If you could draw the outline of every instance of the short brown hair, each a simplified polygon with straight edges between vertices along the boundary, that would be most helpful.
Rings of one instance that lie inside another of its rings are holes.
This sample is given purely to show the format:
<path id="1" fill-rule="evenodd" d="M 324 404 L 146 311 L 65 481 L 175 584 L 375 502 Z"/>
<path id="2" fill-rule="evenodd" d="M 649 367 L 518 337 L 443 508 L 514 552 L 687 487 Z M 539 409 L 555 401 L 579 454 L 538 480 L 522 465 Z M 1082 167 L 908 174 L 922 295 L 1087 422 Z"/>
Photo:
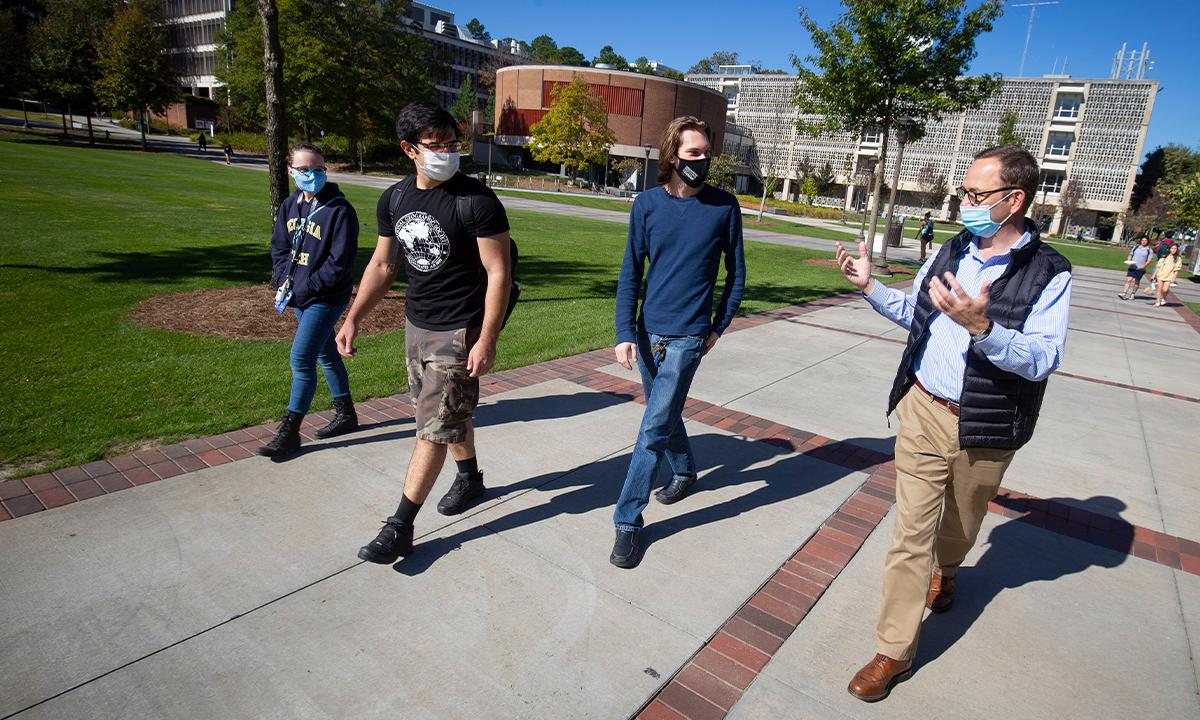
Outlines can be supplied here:
<path id="1" fill-rule="evenodd" d="M 669 182 L 673 168 L 670 163 L 670 159 L 677 154 L 683 131 L 693 130 L 703 133 L 706 137 L 710 145 L 710 154 L 713 141 L 712 131 L 707 123 L 693 116 L 683 116 L 673 119 L 666 129 L 660 150 L 657 178 L 657 183 L 661 185 Z"/>
<path id="2" fill-rule="evenodd" d="M 1021 209 L 1022 214 L 1029 208 L 1033 201 L 1038 187 L 1040 172 L 1035 158 L 1023 147 L 1011 143 L 988 148 L 978 153 L 974 158 L 975 160 L 995 158 L 1001 162 L 1000 179 L 1006 185 L 1023 191 L 1025 196 Z"/>
<path id="3" fill-rule="evenodd" d="M 299 142 L 290 148 L 287 156 L 289 165 L 292 163 L 295 153 L 299 151 L 309 152 L 319 156 L 324 159 L 323 151 L 317 146 L 311 143 L 305 142 Z"/>

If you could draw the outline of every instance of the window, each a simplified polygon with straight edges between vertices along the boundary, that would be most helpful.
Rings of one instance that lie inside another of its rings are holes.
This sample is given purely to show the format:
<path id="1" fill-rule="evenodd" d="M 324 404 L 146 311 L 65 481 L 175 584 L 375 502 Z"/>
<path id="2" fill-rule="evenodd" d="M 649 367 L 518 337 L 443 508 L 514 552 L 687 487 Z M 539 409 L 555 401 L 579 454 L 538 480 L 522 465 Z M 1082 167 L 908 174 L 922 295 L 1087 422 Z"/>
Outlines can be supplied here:
<path id="1" fill-rule="evenodd" d="M 1056 101 L 1054 116 L 1055 119 L 1077 119 L 1080 114 L 1080 110 L 1083 103 L 1083 96 L 1075 93 L 1069 93 L 1067 94 L 1059 94 Z"/>
<path id="2" fill-rule="evenodd" d="M 1064 176 L 1062 172 L 1044 172 L 1041 177 L 1038 188 L 1038 193 L 1059 193 L 1062 187 Z"/>
<path id="3" fill-rule="evenodd" d="M 1070 155 L 1071 147 L 1074 141 L 1073 133 L 1051 132 L 1048 139 L 1045 156 L 1052 157 L 1067 157 Z"/>

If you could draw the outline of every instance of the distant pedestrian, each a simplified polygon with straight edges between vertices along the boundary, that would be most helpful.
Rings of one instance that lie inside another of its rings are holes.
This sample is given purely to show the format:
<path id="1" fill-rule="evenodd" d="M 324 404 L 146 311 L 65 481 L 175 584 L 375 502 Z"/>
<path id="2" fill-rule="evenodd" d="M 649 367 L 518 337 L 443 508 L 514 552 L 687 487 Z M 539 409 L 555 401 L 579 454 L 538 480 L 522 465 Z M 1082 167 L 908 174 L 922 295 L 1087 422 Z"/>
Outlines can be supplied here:
<path id="1" fill-rule="evenodd" d="M 206 153 L 207 147 L 207 141 L 206 136 L 202 130 L 198 138 L 198 144 L 200 152 Z"/>
<path id="2" fill-rule="evenodd" d="M 1122 291 L 1117 296 L 1123 300 L 1131 300 L 1135 295 L 1145 274 L 1146 269 L 1153 259 L 1153 252 L 1150 246 L 1149 238 L 1143 233 L 1136 240 L 1137 244 L 1131 251 L 1126 260 L 1128 266 L 1127 275 Z"/>
<path id="3" fill-rule="evenodd" d="M 1155 260 L 1160 260 L 1168 255 L 1172 246 L 1176 244 L 1174 240 L 1170 237 L 1166 237 L 1159 240 L 1153 247 L 1154 256 Z M 1156 273 L 1151 273 L 1150 295 L 1156 295 L 1158 282 Z"/>
<path id="4" fill-rule="evenodd" d="M 1153 276 L 1157 282 L 1156 291 L 1156 306 L 1160 307 L 1166 305 L 1165 298 L 1171 287 L 1176 281 L 1179 273 L 1183 266 L 1183 259 L 1179 252 L 1180 248 L 1178 244 L 1172 243 L 1169 247 L 1167 256 L 1158 259 Z"/>
<path id="5" fill-rule="evenodd" d="M 920 250 L 920 260 L 924 261 L 926 257 L 927 244 L 931 249 L 934 236 L 934 221 L 932 220 L 930 212 L 926 212 L 919 228 L 917 238 L 919 242 Z"/>
<path id="6" fill-rule="evenodd" d="M 228 165 L 231 164 L 234 153 L 232 146 L 228 142 L 224 144 L 223 150 L 226 164 Z"/>

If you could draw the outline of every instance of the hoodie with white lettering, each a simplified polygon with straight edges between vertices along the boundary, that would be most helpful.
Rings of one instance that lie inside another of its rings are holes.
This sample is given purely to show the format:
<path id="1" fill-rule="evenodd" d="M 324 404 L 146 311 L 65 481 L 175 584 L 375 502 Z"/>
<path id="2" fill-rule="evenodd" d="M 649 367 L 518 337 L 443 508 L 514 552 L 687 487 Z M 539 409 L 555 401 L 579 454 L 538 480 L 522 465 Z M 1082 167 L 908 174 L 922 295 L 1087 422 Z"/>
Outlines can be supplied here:
<path id="1" fill-rule="evenodd" d="M 347 303 L 351 296 L 358 242 L 359 224 L 356 212 L 335 182 L 325 185 L 312 201 L 305 201 L 299 189 L 282 202 L 271 240 L 274 286 L 281 286 L 290 271 L 292 277 L 293 294 L 288 306 L 304 308 L 315 303 L 335 305 Z M 290 262 L 295 242 L 299 242 L 296 263 Z"/>

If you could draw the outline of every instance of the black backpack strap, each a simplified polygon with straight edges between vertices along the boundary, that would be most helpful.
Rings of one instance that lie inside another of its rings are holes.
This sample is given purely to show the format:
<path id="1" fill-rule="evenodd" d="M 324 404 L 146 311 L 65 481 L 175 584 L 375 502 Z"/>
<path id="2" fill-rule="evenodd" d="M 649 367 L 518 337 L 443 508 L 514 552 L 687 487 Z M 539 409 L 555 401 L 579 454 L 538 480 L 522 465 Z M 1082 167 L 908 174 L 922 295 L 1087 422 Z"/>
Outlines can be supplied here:
<path id="1" fill-rule="evenodd" d="M 459 220 L 464 226 L 468 233 L 473 236 L 477 236 L 475 228 L 475 216 L 473 196 L 468 194 L 456 197 L 456 208 Z"/>
<path id="2" fill-rule="evenodd" d="M 389 216 L 394 232 L 403 196 L 415 181 L 415 173 L 404 180 L 393 186 L 392 195 L 389 205 Z M 400 253 L 400 239 L 394 236 L 388 262 L 388 271 L 394 270 Z"/>

